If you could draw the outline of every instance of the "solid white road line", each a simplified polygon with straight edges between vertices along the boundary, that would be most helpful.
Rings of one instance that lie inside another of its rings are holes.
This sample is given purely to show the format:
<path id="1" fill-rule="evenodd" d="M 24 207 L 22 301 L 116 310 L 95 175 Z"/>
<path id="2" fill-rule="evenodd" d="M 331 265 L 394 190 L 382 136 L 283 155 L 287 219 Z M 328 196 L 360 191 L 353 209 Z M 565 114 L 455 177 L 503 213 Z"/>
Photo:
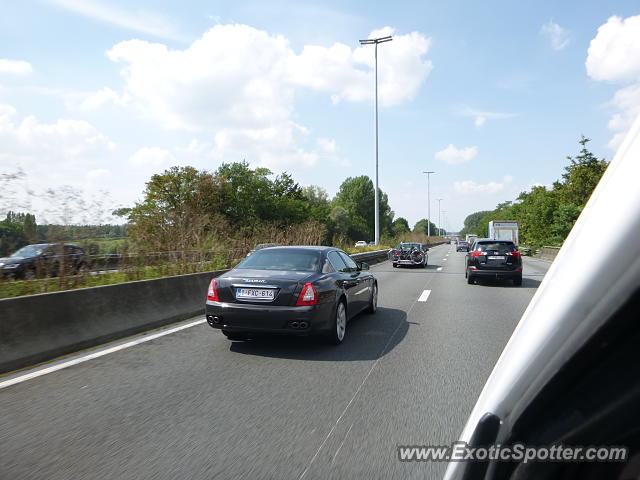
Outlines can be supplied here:
<path id="1" fill-rule="evenodd" d="M 418 299 L 418 302 L 426 302 L 431 292 L 431 290 L 424 290 Z"/>
<path id="2" fill-rule="evenodd" d="M 46 367 L 37 368 L 37 369 L 0 382 L 0 389 L 1 389 L 44 375 L 75 365 L 106 355 L 167 335 L 207 322 L 204 318 L 191 322 L 157 332 L 149 335 L 145 335 L 123 343 L 97 351 L 90 352 L 74 358 Z"/>

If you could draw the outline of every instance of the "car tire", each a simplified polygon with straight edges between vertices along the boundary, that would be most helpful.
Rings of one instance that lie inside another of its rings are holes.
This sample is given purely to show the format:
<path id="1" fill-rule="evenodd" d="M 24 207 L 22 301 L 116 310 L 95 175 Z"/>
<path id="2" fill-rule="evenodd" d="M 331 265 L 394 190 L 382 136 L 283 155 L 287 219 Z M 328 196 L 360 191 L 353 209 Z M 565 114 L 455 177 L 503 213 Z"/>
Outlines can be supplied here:
<path id="1" fill-rule="evenodd" d="M 336 306 L 333 320 L 331 323 L 332 327 L 327 339 L 330 344 L 337 345 L 342 343 L 346 334 L 346 328 L 347 316 L 345 302 L 341 299 Z"/>
<path id="2" fill-rule="evenodd" d="M 471 274 L 467 274 L 467 283 L 469 284 L 473 284 L 475 280 L 473 276 Z"/>
<path id="3" fill-rule="evenodd" d="M 392 263 L 393 268 L 397 268 L 398 267 L 397 263 Z"/>
<path id="4" fill-rule="evenodd" d="M 516 286 L 521 286 L 522 284 L 522 276 L 516 277 L 518 278 L 513 279 L 513 285 Z"/>
<path id="5" fill-rule="evenodd" d="M 371 298 L 368 306 L 365 311 L 366 313 L 373 314 L 377 311 L 377 309 L 378 287 L 376 283 L 373 284 Z"/>
<path id="6" fill-rule="evenodd" d="M 227 339 L 234 341 L 246 340 L 248 339 L 248 335 L 246 333 L 242 332 L 234 332 L 223 330 L 222 329 L 222 333 L 227 337 Z"/>

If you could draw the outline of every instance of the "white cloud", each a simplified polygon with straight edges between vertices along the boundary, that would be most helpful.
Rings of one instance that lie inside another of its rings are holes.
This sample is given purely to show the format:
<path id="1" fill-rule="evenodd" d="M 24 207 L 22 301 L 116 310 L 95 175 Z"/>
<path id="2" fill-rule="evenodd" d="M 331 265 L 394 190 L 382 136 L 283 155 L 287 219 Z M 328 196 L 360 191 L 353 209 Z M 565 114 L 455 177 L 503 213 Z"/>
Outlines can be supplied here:
<path id="1" fill-rule="evenodd" d="M 624 19 L 616 16 L 609 18 L 607 22 L 599 27 L 597 35 L 591 40 L 586 61 L 587 74 L 595 80 L 622 83 L 640 81 L 640 15 Z"/>
<path id="2" fill-rule="evenodd" d="M 109 170 L 102 168 L 97 168 L 99 169 L 94 169 L 87 172 L 86 176 L 89 181 L 93 181 L 102 178 L 107 177 L 111 175 L 111 173 Z"/>
<path id="3" fill-rule="evenodd" d="M 452 144 L 450 144 L 444 149 L 436 152 L 435 157 L 436 160 L 449 164 L 460 164 L 468 162 L 475 158 L 478 152 L 477 146 L 461 148 L 459 149 Z"/>
<path id="4" fill-rule="evenodd" d="M 83 120 L 67 119 L 59 119 L 50 123 L 43 122 L 32 115 L 19 119 L 15 108 L 9 105 L 0 105 L 0 144 L 2 148 L 0 155 L 0 171 L 9 171 L 18 167 L 26 176 L 19 186 L 20 193 L 3 199 L 0 205 L 22 205 L 52 220 L 57 218 L 51 211 L 62 208 L 64 197 L 57 196 L 61 204 L 53 204 L 51 199 L 42 193 L 52 189 L 60 192 L 75 188 L 93 187 L 85 189 L 95 198 L 95 193 L 104 183 L 108 176 L 103 166 L 113 161 L 112 155 L 116 145 L 91 124 Z"/>
<path id="5" fill-rule="evenodd" d="M 610 17 L 607 22 L 599 27 L 596 35 L 590 42 L 586 64 L 587 73 L 593 80 L 610 82 L 630 85 L 617 91 L 609 104 L 618 110 L 609 121 L 608 128 L 615 133 L 609 144 L 610 148 L 615 149 L 619 146 L 635 118 L 640 114 L 640 15 L 623 19 L 616 16 Z"/>
<path id="6" fill-rule="evenodd" d="M 504 112 L 482 111 L 468 106 L 464 106 L 458 110 L 462 116 L 474 118 L 474 124 L 478 127 L 482 127 L 489 120 L 499 120 L 512 118 L 517 116 L 518 114 L 514 113 Z"/>
<path id="7" fill-rule="evenodd" d="M 85 95 L 79 104 L 79 108 L 86 111 L 98 109 L 107 104 L 111 103 L 115 105 L 120 105 L 124 104 L 124 101 L 118 93 L 111 88 L 105 87 L 95 92 Z"/>
<path id="8" fill-rule="evenodd" d="M 290 164 L 314 165 L 319 157 L 318 153 L 301 147 L 299 141 L 309 135 L 308 129 L 292 121 L 296 90 L 306 88 L 326 93 L 334 102 L 369 100 L 373 93 L 373 52 L 362 47 L 354 48 L 338 43 L 330 47 L 306 46 L 297 55 L 284 36 L 271 34 L 246 25 L 215 25 L 184 50 L 171 49 L 164 44 L 135 40 L 118 43 L 106 53 L 112 61 L 124 64 L 122 74 L 126 83 L 125 93 L 121 94 L 133 108 L 170 129 L 189 130 L 214 136 L 213 155 L 228 159 L 245 159 L 269 167 L 278 167 Z M 429 47 L 429 39 L 420 33 L 394 36 L 394 41 L 384 45 L 385 54 L 380 53 L 379 84 L 381 103 L 388 106 L 408 101 L 415 95 L 431 69 L 431 63 L 422 59 Z"/>
<path id="9" fill-rule="evenodd" d="M 634 121 L 640 114 L 640 83 L 618 90 L 609 104 L 619 111 L 613 115 L 608 123 L 608 128 L 615 133 L 608 145 L 611 149 L 616 150 L 621 144 L 626 134 Z"/>
<path id="10" fill-rule="evenodd" d="M 129 159 L 129 163 L 138 167 L 147 167 L 164 168 L 172 166 L 176 161 L 175 157 L 167 150 L 156 147 L 144 147 L 137 150 Z"/>
<path id="11" fill-rule="evenodd" d="M 360 101 L 373 99 L 373 89 L 374 47 L 365 45 L 352 49 L 348 45 L 337 43 L 330 47 L 305 46 L 300 54 L 292 56 L 290 72 L 295 83 L 321 91 L 329 92 L 334 103 L 344 100 L 351 101 Z M 394 106 L 413 98 L 430 73 L 433 67 L 432 62 L 423 59 L 431 46 L 431 39 L 418 32 L 394 36 L 392 41 L 379 45 L 378 49 L 379 101 L 382 106 Z M 395 32 L 390 26 L 370 33 L 369 38 L 391 35 Z"/>
<path id="12" fill-rule="evenodd" d="M 165 17 L 150 11 L 118 8 L 101 2 L 96 0 L 47 0 L 51 4 L 83 16 L 122 28 L 139 32 L 161 38 L 173 40 L 185 41 L 185 37 L 177 32 L 177 28 Z"/>
<path id="13" fill-rule="evenodd" d="M 505 184 L 494 182 L 490 182 L 485 184 L 481 184 L 468 180 L 463 181 L 458 181 L 454 182 L 454 189 L 456 193 L 464 195 L 481 194 L 493 194 L 503 190 Z"/>
<path id="14" fill-rule="evenodd" d="M 116 146 L 111 142 L 91 124 L 83 120 L 59 119 L 53 123 L 42 123 L 33 115 L 27 116 L 17 124 L 14 119 L 16 112 L 11 105 L 0 105 L 0 135 L 5 151 L 19 153 L 49 151 L 59 157 L 68 159 L 81 157 L 81 156 L 97 149 L 104 149 L 111 150 Z"/>
<path id="15" fill-rule="evenodd" d="M 556 23 L 550 20 L 541 27 L 540 33 L 547 38 L 550 42 L 552 48 L 558 51 L 563 49 L 570 43 L 569 32 Z"/>
<path id="16" fill-rule="evenodd" d="M 5 74 L 24 75 L 28 74 L 32 72 L 32 67 L 30 63 L 25 61 L 14 60 L 4 59 L 0 58 L 0 74 Z"/>
<path id="17" fill-rule="evenodd" d="M 318 138 L 317 142 L 321 149 L 327 153 L 333 154 L 336 153 L 337 149 L 336 141 L 332 139 L 322 138 Z"/>

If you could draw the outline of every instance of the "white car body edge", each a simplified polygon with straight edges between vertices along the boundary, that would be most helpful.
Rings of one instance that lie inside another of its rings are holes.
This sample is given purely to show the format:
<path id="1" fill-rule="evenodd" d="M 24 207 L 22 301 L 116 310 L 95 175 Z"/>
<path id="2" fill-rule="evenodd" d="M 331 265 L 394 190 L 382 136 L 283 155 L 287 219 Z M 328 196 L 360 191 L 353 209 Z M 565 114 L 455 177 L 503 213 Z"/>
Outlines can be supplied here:
<path id="1" fill-rule="evenodd" d="M 512 430 L 514 424 L 526 408 L 547 383 L 607 320 L 609 316 L 626 302 L 640 283 L 640 115 L 636 120 L 593 193 L 527 308 L 496 364 L 482 391 L 461 435 L 460 440 L 469 443 L 480 419 L 487 413 L 495 414 L 501 421 L 495 443 L 503 443 Z M 605 234 L 607 245 L 601 254 L 593 255 L 594 242 L 603 237 L 602 225 L 616 225 L 615 235 Z M 466 469 L 466 462 L 450 462 L 444 476 L 445 480 L 459 479 Z M 486 475 L 490 479 L 497 465 L 490 462 Z"/>

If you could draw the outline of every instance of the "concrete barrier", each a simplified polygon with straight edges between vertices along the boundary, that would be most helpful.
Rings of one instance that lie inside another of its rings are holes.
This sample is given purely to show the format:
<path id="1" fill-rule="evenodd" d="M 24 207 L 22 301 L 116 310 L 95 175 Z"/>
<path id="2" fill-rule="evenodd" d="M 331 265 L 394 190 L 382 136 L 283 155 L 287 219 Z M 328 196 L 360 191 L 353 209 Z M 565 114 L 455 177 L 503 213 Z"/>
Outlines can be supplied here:
<path id="1" fill-rule="evenodd" d="M 222 270 L 202 273 L 35 295 L 0 300 L 0 374 L 32 365 L 83 349 L 203 314 L 207 287 L 211 279 L 227 271 Z M 387 260 L 388 249 L 351 255 L 355 260 L 372 262 Z"/>
<path id="2" fill-rule="evenodd" d="M 195 316 L 204 312 L 206 290 L 211 279 L 227 271 L 221 271 L 186 275 L 74 290 L 21 297 L 0 300 L 0 374 L 130 335 Z"/>
<path id="3" fill-rule="evenodd" d="M 540 258 L 545 259 L 543 260 L 553 261 L 557 255 L 561 247 L 551 246 L 543 246 L 540 252 Z"/>

